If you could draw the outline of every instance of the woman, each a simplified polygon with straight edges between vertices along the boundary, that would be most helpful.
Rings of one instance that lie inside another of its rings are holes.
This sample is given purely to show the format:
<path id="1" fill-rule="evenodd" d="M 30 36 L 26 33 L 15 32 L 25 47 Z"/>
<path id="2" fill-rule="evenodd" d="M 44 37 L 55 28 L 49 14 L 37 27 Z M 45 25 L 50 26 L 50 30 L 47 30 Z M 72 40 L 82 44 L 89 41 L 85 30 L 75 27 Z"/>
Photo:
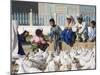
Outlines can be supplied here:
<path id="1" fill-rule="evenodd" d="M 63 30 L 61 35 L 64 42 L 71 46 L 72 47 L 74 43 L 75 39 L 75 35 L 73 31 L 72 32 L 72 27 L 74 24 L 74 20 L 72 16 L 70 16 L 66 18 L 67 22 L 65 29 Z"/>

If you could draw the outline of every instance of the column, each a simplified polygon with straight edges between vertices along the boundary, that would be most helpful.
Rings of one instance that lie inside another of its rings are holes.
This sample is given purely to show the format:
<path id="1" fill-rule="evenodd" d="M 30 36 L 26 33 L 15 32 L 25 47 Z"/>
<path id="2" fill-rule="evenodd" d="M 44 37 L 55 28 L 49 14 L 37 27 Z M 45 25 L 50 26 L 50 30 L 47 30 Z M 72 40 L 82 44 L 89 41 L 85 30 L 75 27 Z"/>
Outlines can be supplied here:
<path id="1" fill-rule="evenodd" d="M 55 25 L 57 22 L 57 14 L 55 12 L 54 14 L 53 17 L 54 15 Z"/>
<path id="2" fill-rule="evenodd" d="M 31 27 L 33 25 L 32 22 L 32 9 L 30 9 L 29 18 L 29 22 Z"/>

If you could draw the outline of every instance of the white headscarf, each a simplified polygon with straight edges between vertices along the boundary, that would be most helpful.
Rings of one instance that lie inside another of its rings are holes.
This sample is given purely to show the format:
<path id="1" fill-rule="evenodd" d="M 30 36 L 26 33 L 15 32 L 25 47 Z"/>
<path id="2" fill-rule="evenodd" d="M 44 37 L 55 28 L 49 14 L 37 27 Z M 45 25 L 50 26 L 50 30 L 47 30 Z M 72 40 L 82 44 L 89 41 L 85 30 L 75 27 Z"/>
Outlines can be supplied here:
<path id="1" fill-rule="evenodd" d="M 12 20 L 11 35 L 11 48 L 12 54 L 12 58 L 16 58 L 18 56 L 17 52 L 18 54 L 18 40 L 17 36 L 18 38 L 17 33 L 18 25 L 16 21 L 14 20 Z"/>

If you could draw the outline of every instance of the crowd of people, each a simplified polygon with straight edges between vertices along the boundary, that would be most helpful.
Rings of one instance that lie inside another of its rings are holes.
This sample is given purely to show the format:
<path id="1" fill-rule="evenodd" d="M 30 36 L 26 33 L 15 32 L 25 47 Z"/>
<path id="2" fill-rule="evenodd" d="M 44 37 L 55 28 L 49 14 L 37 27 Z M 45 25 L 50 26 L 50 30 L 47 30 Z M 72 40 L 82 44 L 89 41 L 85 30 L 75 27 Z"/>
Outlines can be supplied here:
<path id="1" fill-rule="evenodd" d="M 49 34 L 47 35 L 48 37 L 48 39 L 45 38 L 43 32 L 44 31 L 40 29 L 36 29 L 35 34 L 30 41 L 32 46 L 36 46 L 34 51 L 37 51 L 37 54 L 39 50 L 40 50 L 45 53 L 46 51 L 47 53 L 47 48 L 49 47 L 50 43 L 53 43 L 54 44 L 53 47 L 54 52 L 52 52 L 59 56 L 61 53 L 62 52 L 63 52 L 62 46 L 62 42 L 64 42 L 71 47 L 73 47 L 73 46 L 76 41 L 81 42 L 88 42 L 86 41 L 95 42 L 96 40 L 96 22 L 94 20 L 90 21 L 89 25 L 88 26 L 86 22 L 84 22 L 84 21 L 82 17 L 83 16 L 77 17 L 77 22 L 75 22 L 72 16 L 68 16 L 66 19 L 67 23 L 65 26 L 64 30 L 61 29 L 59 25 L 56 24 L 54 19 L 52 17 L 49 21 L 51 27 L 50 30 Z M 26 54 L 24 50 L 22 45 L 27 41 L 26 38 L 28 35 L 29 37 L 29 32 L 25 30 L 22 34 L 19 34 L 18 31 L 18 27 L 14 26 L 13 27 L 12 32 L 15 34 L 11 36 L 13 37 L 12 41 L 13 47 L 12 58 L 16 57 L 16 54 L 18 54 L 18 55 L 28 57 L 29 55 L 29 53 Z M 18 53 L 15 54 L 15 52 L 16 52 Z M 74 55 L 73 53 L 72 57 Z M 48 64 L 47 68 L 49 66 Z M 15 45 L 14 43 L 15 41 Z M 18 46 L 17 44 L 18 42 Z M 16 39 L 18 40 L 15 40 Z"/>
<path id="2" fill-rule="evenodd" d="M 76 40 L 80 42 L 88 42 L 86 41 L 94 42 L 96 39 L 96 23 L 93 19 L 90 23 L 90 25 L 87 25 L 87 23 L 83 21 L 83 20 L 82 16 L 78 17 L 77 16 L 77 20 L 76 24 L 72 16 L 68 16 L 66 19 L 67 23 L 65 26 L 65 28 L 63 31 L 60 27 L 60 26 L 55 24 L 55 21 L 52 17 L 49 21 L 49 22 L 51 26 L 50 32 L 48 36 L 49 36 L 49 42 L 52 43 L 53 41 L 54 45 L 54 52 L 55 50 L 58 54 L 60 51 L 61 49 L 62 51 L 62 42 L 64 42 L 68 45 L 72 47 L 73 47 L 73 46 L 76 41 Z M 46 51 L 45 50 L 49 45 L 45 39 L 44 40 L 43 33 L 42 34 L 43 30 L 39 29 L 37 29 L 36 31 L 36 35 L 37 36 L 33 37 L 32 43 L 33 43 L 37 44 L 40 48 L 40 46 L 44 47 L 45 45 L 45 49 L 42 50 Z"/>

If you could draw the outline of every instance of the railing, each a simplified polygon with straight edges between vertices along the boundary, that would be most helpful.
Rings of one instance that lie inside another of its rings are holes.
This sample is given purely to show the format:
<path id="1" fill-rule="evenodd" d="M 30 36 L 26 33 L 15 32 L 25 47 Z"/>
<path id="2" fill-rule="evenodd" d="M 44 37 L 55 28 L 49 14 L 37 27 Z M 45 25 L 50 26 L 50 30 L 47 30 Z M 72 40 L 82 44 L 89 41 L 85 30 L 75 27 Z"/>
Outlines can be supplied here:
<path id="1" fill-rule="evenodd" d="M 32 25 L 35 26 L 45 26 L 49 25 L 49 22 L 50 18 L 53 18 L 49 15 L 39 15 L 36 13 L 32 13 Z M 18 24 L 21 25 L 30 25 L 30 15 L 29 14 L 31 13 L 27 12 L 15 12 L 12 14 L 13 18 L 13 19 L 17 20 Z M 56 14 L 56 21 L 57 25 L 63 26 L 64 24 L 65 26 L 66 20 L 66 15 L 60 14 Z M 96 17 L 94 16 L 83 16 L 84 21 L 88 23 L 88 25 L 91 20 L 96 20 Z M 75 17 L 74 16 L 74 18 L 75 18 Z"/>
<path id="2" fill-rule="evenodd" d="M 29 21 L 29 13 L 27 12 L 14 12 L 12 15 L 13 19 L 16 20 L 17 20 L 18 24 L 21 25 L 29 25 L 30 24 Z"/>
<path id="3" fill-rule="evenodd" d="M 52 16 L 46 15 L 45 16 L 43 15 L 34 14 L 33 12 L 32 17 L 32 24 L 36 26 L 45 26 L 49 25 L 49 21 L 51 17 Z"/>

